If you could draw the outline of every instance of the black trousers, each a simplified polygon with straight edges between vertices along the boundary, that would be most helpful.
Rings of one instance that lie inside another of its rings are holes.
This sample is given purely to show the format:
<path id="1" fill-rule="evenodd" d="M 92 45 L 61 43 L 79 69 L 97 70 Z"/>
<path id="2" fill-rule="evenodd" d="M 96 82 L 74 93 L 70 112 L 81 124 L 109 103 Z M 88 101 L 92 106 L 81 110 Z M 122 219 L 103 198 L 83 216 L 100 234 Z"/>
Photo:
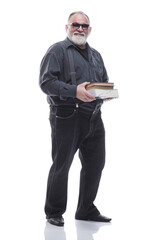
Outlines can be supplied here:
<path id="1" fill-rule="evenodd" d="M 105 163 L 105 135 L 104 126 L 101 117 L 100 107 L 97 105 L 92 109 L 86 109 L 82 105 L 78 107 L 68 106 L 51 107 L 50 116 L 50 121 L 52 133 L 52 155 L 53 163 L 49 172 L 45 208 L 46 217 L 48 218 L 62 215 L 66 211 L 67 195 L 68 174 L 74 155 L 79 148 L 79 155 L 82 166 L 80 177 L 80 184 L 79 197 L 76 215 L 78 217 L 89 217 L 100 214 L 94 203 L 93 203 L 96 197 L 101 176 L 102 171 Z"/>

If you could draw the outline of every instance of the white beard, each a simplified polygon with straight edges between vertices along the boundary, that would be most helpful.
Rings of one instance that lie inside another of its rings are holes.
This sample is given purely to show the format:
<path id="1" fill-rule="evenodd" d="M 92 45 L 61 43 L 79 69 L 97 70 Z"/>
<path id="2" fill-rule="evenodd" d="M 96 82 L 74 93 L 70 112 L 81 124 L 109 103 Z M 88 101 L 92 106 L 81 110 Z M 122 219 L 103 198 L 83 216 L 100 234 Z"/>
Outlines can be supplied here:
<path id="1" fill-rule="evenodd" d="M 83 36 L 77 35 L 75 34 L 80 32 L 74 32 L 73 36 L 71 37 L 70 38 L 71 41 L 76 45 L 81 46 L 86 44 L 86 40 L 87 38 L 85 34 L 86 33 L 80 33 L 84 35 Z"/>
<path id="2" fill-rule="evenodd" d="M 86 43 L 86 37 L 85 36 L 81 36 L 73 35 L 72 37 L 72 41 L 77 45 L 82 46 L 80 45 L 85 45 Z"/>

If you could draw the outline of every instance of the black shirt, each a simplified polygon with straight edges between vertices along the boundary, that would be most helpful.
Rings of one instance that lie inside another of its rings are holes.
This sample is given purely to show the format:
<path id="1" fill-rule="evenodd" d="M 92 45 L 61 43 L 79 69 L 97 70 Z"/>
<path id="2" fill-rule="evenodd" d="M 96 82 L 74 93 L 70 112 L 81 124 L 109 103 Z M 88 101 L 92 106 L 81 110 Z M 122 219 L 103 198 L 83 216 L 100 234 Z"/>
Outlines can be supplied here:
<path id="1" fill-rule="evenodd" d="M 76 75 L 77 85 L 82 83 L 86 81 L 89 82 L 108 82 L 108 76 L 101 56 L 99 52 L 92 48 L 86 42 L 87 50 L 87 55 L 85 54 L 86 50 L 82 51 L 67 38 L 63 41 L 54 44 L 49 48 L 41 62 L 40 71 L 40 75 L 39 80 L 42 91 L 47 94 L 49 103 L 57 105 L 62 104 L 68 104 L 74 101 L 76 97 L 76 90 L 77 86 L 72 84 L 70 74 L 70 70 L 67 52 L 67 48 L 71 47 L 74 60 Z"/>
<path id="2" fill-rule="evenodd" d="M 88 47 L 84 48 L 86 49 L 82 49 L 78 48 L 78 50 L 83 57 L 86 58 L 87 62 L 89 60 L 88 57 Z"/>

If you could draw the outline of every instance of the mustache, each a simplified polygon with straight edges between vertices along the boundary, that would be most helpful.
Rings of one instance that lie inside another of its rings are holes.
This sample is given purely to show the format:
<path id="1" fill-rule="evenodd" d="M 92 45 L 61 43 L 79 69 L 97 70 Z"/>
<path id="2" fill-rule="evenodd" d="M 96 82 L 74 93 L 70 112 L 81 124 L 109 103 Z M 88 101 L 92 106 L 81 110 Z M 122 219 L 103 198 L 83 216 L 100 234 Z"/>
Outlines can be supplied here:
<path id="1" fill-rule="evenodd" d="M 81 35 L 85 36 L 85 34 L 86 33 L 82 32 L 75 31 L 73 35 L 79 34 L 83 34 Z"/>

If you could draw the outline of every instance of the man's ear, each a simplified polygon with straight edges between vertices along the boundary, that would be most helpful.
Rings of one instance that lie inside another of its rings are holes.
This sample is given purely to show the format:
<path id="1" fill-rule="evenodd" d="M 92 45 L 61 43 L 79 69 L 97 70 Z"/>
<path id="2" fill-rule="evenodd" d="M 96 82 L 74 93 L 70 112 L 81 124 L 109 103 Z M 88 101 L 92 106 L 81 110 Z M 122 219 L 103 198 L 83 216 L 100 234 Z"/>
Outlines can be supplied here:
<path id="1" fill-rule="evenodd" d="M 65 27 L 66 33 L 68 29 L 68 25 L 66 23 Z"/>

